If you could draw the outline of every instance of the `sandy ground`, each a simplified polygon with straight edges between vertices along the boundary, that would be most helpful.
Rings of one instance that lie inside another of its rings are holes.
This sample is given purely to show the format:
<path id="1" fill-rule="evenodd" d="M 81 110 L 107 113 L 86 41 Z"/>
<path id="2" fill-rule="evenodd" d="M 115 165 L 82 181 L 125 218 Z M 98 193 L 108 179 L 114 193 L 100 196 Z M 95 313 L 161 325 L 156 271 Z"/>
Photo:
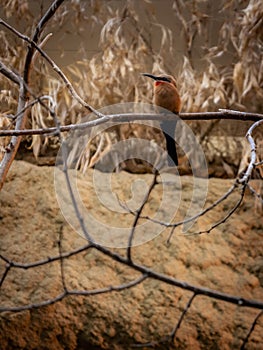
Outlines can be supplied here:
<path id="1" fill-rule="evenodd" d="M 168 335 L 176 324 L 186 304 L 191 296 L 190 292 L 152 279 L 148 279 L 135 287 L 121 291 L 91 296 L 71 296 L 49 306 L 18 312 L 2 312 L 0 320 L 0 349 L 131 349 L 133 344 L 159 340 Z M 206 229 L 219 220 L 230 210 L 239 198 L 239 194 L 235 193 L 224 203 L 203 217 L 184 235 L 181 227 L 176 229 L 169 245 L 166 243 L 170 230 L 142 219 L 136 231 L 132 256 L 135 262 L 146 266 L 158 272 L 185 282 L 250 299 L 263 300 L 263 277 L 262 238 L 263 228 L 262 215 L 254 212 L 254 199 L 247 194 L 244 203 L 228 221 L 208 234 L 197 235 L 192 234 Z M 6 183 L 0 194 L 0 233 L 1 241 L 0 254 L 10 261 L 27 264 L 58 255 L 58 236 L 63 233 L 62 248 L 64 253 L 85 245 L 87 241 L 76 232 L 79 228 L 70 205 L 64 181 L 56 175 L 56 192 L 54 187 L 54 167 L 40 167 L 21 161 L 16 161 L 12 166 Z M 136 211 L 142 201 L 152 180 L 151 175 L 121 173 L 110 175 L 89 170 L 87 175 L 73 176 L 82 204 L 82 213 L 90 234 L 100 243 L 112 247 L 113 251 L 123 254 L 134 216 L 128 213 L 124 206 Z M 197 296 L 177 333 L 173 345 L 156 345 L 157 349 L 239 349 L 259 310 L 237 306 L 203 296 Z M 199 209 L 204 197 L 207 206 L 220 197 L 232 184 L 231 180 L 210 179 L 208 185 L 208 196 L 206 197 L 204 180 L 198 181 L 193 197 L 193 182 L 191 177 L 179 177 L 169 174 L 162 176 L 161 183 L 156 185 L 143 212 L 145 216 L 149 215 L 163 221 L 178 220 L 184 218 L 189 207 L 192 213 Z M 59 295 L 63 290 L 60 263 L 56 261 L 32 268 L 20 269 L 11 267 L 0 289 L 0 308 L 14 307 L 43 302 Z M 92 249 L 70 257 L 64 260 L 64 272 L 67 289 L 84 291 L 118 285 L 139 277 L 138 273 Z M 247 344 L 246 349 L 263 349 L 263 316 L 258 322 Z M 6 270 L 7 263 L 0 258 L 1 277 Z M 63 217 L 57 201 L 56 193 L 63 210 Z"/>

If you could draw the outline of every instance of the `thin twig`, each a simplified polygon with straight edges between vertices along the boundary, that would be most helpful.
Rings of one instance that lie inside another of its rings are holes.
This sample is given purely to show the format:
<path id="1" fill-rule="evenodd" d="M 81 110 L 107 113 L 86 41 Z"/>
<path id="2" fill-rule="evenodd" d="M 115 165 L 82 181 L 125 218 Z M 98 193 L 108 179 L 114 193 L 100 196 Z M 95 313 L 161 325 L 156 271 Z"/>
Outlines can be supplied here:
<path id="1" fill-rule="evenodd" d="M 257 158 L 256 149 L 256 143 L 252 135 L 255 128 L 259 127 L 262 123 L 263 125 L 263 119 L 254 123 L 249 129 L 246 135 L 247 138 L 250 146 L 251 151 L 250 152 L 250 161 L 246 171 L 245 172 L 243 176 L 239 180 L 240 183 L 247 183 L 255 166 Z"/>
<path id="2" fill-rule="evenodd" d="M 53 70 L 57 73 L 64 83 L 66 87 L 70 92 L 73 97 L 85 108 L 96 115 L 96 116 L 100 118 L 104 116 L 104 115 L 99 112 L 82 99 L 76 91 L 70 82 L 70 81 L 62 71 L 57 65 L 49 56 L 46 52 L 41 49 L 36 43 L 36 42 L 25 35 L 20 33 L 20 32 L 4 21 L 0 19 L 0 24 L 4 25 L 5 27 L 11 31 L 21 39 L 27 42 L 36 50 L 40 53 L 51 66 Z M 27 79 L 24 79 L 26 83 L 27 83 Z"/>
<path id="3" fill-rule="evenodd" d="M 59 257 L 60 267 L 61 279 L 63 290 L 67 295 L 68 291 L 66 284 L 66 281 L 64 267 L 64 258 L 62 257 L 63 255 L 62 243 L 63 239 L 63 225 L 61 225 L 59 232 L 58 246 L 59 250 Z"/>
<path id="4" fill-rule="evenodd" d="M 19 118 L 23 118 L 24 112 L 31 108 L 34 104 L 39 103 L 49 112 L 52 117 L 53 117 L 54 113 L 54 109 L 52 107 L 52 109 L 45 105 L 42 100 L 46 99 L 51 101 L 53 106 L 54 106 L 54 104 L 53 97 L 49 95 L 44 95 L 39 97 L 35 95 L 28 85 L 24 82 L 22 77 L 15 73 L 15 72 L 4 66 L 4 65 L 1 61 L 0 64 L 0 72 L 4 75 L 9 78 L 9 74 L 11 74 L 10 79 L 19 85 L 23 85 L 26 92 L 34 98 L 34 100 L 29 102 L 20 110 L 18 110 L 16 114 L 7 116 L 13 120 L 13 122 L 18 120 Z M 23 133 L 19 134 L 20 133 L 12 133 L 12 130 L 2 129 L 0 129 L 8 132 L 8 134 L 11 130 L 11 134 L 7 135 L 8 136 L 23 136 Z M 18 130 L 16 127 L 15 131 L 24 131 L 22 130 Z M 50 136 L 54 134 L 54 132 L 49 134 Z M 1 70 L 1 66 L 5 67 Z M 10 126 L 13 124 L 11 122 Z"/>
<path id="5" fill-rule="evenodd" d="M 262 202 L 263 205 L 263 200 L 262 195 L 255 190 L 251 185 L 252 184 L 248 183 L 247 186 L 251 193 L 258 199 Z"/>
<path id="6" fill-rule="evenodd" d="M 193 292 L 193 293 L 213 298 L 219 300 L 234 304 L 239 306 L 248 307 L 259 309 L 263 309 L 263 302 L 252 300 L 247 299 L 213 290 L 203 287 L 198 287 L 194 285 L 181 281 L 157 272 L 145 266 L 137 264 L 129 260 L 125 257 L 119 254 L 99 245 L 95 243 L 91 243 L 75 250 L 71 252 L 65 253 L 61 256 L 58 256 L 33 263 L 29 264 L 21 264 L 10 261 L 2 256 L 0 256 L 10 267 L 17 268 L 27 269 L 42 265 L 59 260 L 64 257 L 64 259 L 84 251 L 88 249 L 93 248 L 101 252 L 107 256 L 120 263 L 127 266 L 132 268 L 149 277 L 154 279 L 179 288 Z"/>
<path id="7" fill-rule="evenodd" d="M 171 333 L 170 335 L 172 342 L 174 341 L 176 334 L 181 325 L 182 322 L 185 316 L 192 304 L 197 294 L 195 293 L 193 293 L 193 294 L 189 299 L 177 323 L 175 327 Z"/>
<path id="8" fill-rule="evenodd" d="M 53 99 L 51 96 L 47 95 L 43 95 L 29 102 L 28 103 L 23 109 L 14 115 L 8 115 L 8 117 L 12 120 L 11 125 L 20 118 L 22 117 L 24 112 L 28 109 L 29 109 L 36 104 L 40 102 L 41 106 L 45 106 L 45 107 L 49 112 L 51 116 L 54 115 L 54 108 L 51 108 L 47 106 L 42 102 L 45 100 L 46 100 L 50 101 L 53 106 L 54 102 Z"/>
<path id="9" fill-rule="evenodd" d="M 0 288 L 4 282 L 4 281 L 7 276 L 10 269 L 11 269 L 12 265 L 11 263 L 7 263 L 5 269 L 5 270 L 1 278 L 0 283 Z"/>
<path id="10" fill-rule="evenodd" d="M 28 41 L 30 44 L 26 58 L 25 64 L 24 67 L 24 77 L 23 77 L 26 84 L 28 84 L 29 77 L 30 71 L 31 66 L 34 53 L 41 34 L 42 33 L 45 26 L 48 22 L 54 15 L 58 9 L 65 0 L 55 0 L 49 7 L 36 26 L 34 32 L 32 39 Z M 20 38 L 24 39 L 21 37 L 22 35 L 12 27 L 8 25 L 5 21 L 1 20 L 0 24 L 6 25 L 5 26 L 19 37 L 19 35 L 20 34 Z"/>
<path id="11" fill-rule="evenodd" d="M 203 287 L 198 287 L 176 279 L 166 275 L 157 272 L 145 266 L 137 264 L 122 256 L 104 247 L 94 243 L 94 248 L 108 256 L 114 260 L 131 267 L 136 270 L 144 274 L 146 274 L 151 278 L 161 281 L 167 284 L 175 286 L 192 292 L 198 294 L 212 298 L 218 300 L 220 300 L 237 305 L 241 307 L 248 307 L 260 309 L 263 309 L 263 302 L 259 301 L 246 299 L 232 295 L 213 290 Z"/>
<path id="12" fill-rule="evenodd" d="M 142 212 L 144 210 L 143 209 L 147 203 L 150 195 L 154 188 L 157 183 L 157 179 L 158 173 L 159 172 L 155 171 L 152 182 L 149 187 L 147 192 L 145 195 L 141 205 L 136 211 L 135 213 L 135 217 L 132 226 L 128 241 L 127 252 L 126 251 L 128 260 L 131 260 L 131 253 L 132 245 L 136 228 Z"/>
<path id="13" fill-rule="evenodd" d="M 12 136 L 12 137 L 7 147 L 8 147 L 9 152 L 6 152 L 0 164 L 0 191 L 2 188 L 9 169 L 15 157 L 17 151 L 19 147 L 21 139 L 21 136 Z M 24 87 L 23 80 L 20 84 L 19 95 L 18 105 L 17 109 L 18 113 L 25 108 L 27 104 L 26 101 L 26 91 Z M 27 113 L 28 109 L 26 109 L 22 116 L 18 121 L 17 119 L 15 129 L 20 130 L 24 128 L 27 118 Z"/>
<path id="14" fill-rule="evenodd" d="M 159 340 L 145 343 L 137 344 L 132 344 L 133 349 L 134 348 L 153 347 L 154 347 L 165 344 L 168 345 L 173 343 L 177 332 L 187 312 L 191 306 L 192 303 L 197 294 L 194 293 L 190 298 L 187 303 L 182 313 L 181 314 L 179 319 L 176 325 L 170 334 L 166 336 Z"/>
<path id="15" fill-rule="evenodd" d="M 176 228 L 187 223 L 197 220 L 200 217 L 204 215 L 208 212 L 212 210 L 225 200 L 236 190 L 239 185 L 239 179 L 236 179 L 235 183 L 231 186 L 229 190 L 216 201 L 214 202 L 208 207 L 197 214 L 193 216 L 178 222 L 174 223 L 165 222 L 158 220 L 152 218 L 147 215 L 145 216 L 140 214 L 140 219 L 145 219 L 160 225 L 171 229 L 170 233 L 167 239 L 167 244 L 169 244 Z M 227 221 L 231 216 L 238 208 L 241 204 L 243 200 L 245 192 L 246 184 L 241 186 L 241 194 L 239 199 L 235 205 L 223 218 L 206 230 L 193 233 L 186 235 L 196 235 L 206 233 L 210 233 L 214 229 Z M 123 206 L 130 214 L 134 215 L 136 220 L 137 212 L 133 211 L 128 208 Z"/>
<path id="16" fill-rule="evenodd" d="M 238 185 L 237 180 L 229 189 L 226 193 L 221 196 L 217 201 L 213 202 L 210 206 L 193 216 L 178 222 L 174 223 L 167 223 L 157 220 L 150 218 L 152 217 L 146 216 L 142 216 L 141 218 L 147 219 L 155 223 L 162 225 L 162 226 L 175 228 L 195 220 L 204 215 L 216 207 L 222 202 L 228 198 L 236 189 Z M 171 238 L 174 231 L 175 230 L 172 230 L 167 240 L 167 243 L 169 243 Z"/>
<path id="17" fill-rule="evenodd" d="M 32 42 L 29 38 L 31 44 L 35 43 L 29 47 L 28 52 L 26 56 L 23 73 L 23 79 L 19 80 L 19 96 L 17 110 L 17 114 L 26 107 L 28 99 L 28 92 L 26 88 L 29 84 L 30 70 L 33 56 L 35 49 L 34 45 L 37 46 L 36 44 L 38 41 L 40 35 L 43 30 L 45 25 L 48 21 L 55 13 L 64 0 L 55 0 L 40 20 L 38 24 L 35 29 Z M 14 159 L 20 144 L 21 140 L 21 136 L 17 136 L 13 135 L 11 139 L 8 146 L 9 152 L 5 153 L 0 165 L 0 191 L 2 188 L 9 169 Z M 28 109 L 26 109 L 22 116 L 17 120 L 15 128 L 16 130 L 20 130 L 24 129 L 25 125 L 27 119 Z M 16 32 L 16 30 L 1 19 L 0 18 L 0 23 L 10 29 L 11 31 Z M 14 78 L 14 77 L 9 74 L 9 78 Z"/>
<path id="18" fill-rule="evenodd" d="M 52 36 L 53 35 L 52 33 L 48 33 L 44 38 L 41 43 L 40 42 L 38 46 L 40 49 L 44 49 L 43 48 L 47 42 Z M 36 50 L 33 55 L 32 60 L 32 64 L 33 66 L 39 54 L 39 51 Z"/>
<path id="19" fill-rule="evenodd" d="M 62 300 L 68 296 L 89 296 L 103 294 L 113 292 L 113 291 L 118 292 L 131 288 L 141 283 L 148 278 L 147 274 L 143 274 L 136 279 L 120 285 L 91 290 L 66 290 L 62 293 L 55 297 L 39 303 L 34 303 L 22 306 L 12 307 L 0 307 L 0 313 L 9 311 L 10 312 L 19 312 L 33 309 L 54 304 L 55 303 Z"/>
<path id="20" fill-rule="evenodd" d="M 217 227 L 226 222 L 240 206 L 243 200 L 245 192 L 246 186 L 246 184 L 243 185 L 245 186 L 242 186 L 240 198 L 234 206 L 224 217 L 214 224 L 208 229 L 194 233 L 189 234 L 192 235 L 197 235 L 205 233 L 209 233 L 208 234 Z"/>
<path id="21" fill-rule="evenodd" d="M 14 268 L 22 269 L 26 270 L 32 268 L 45 265 L 51 263 L 55 262 L 61 259 L 66 259 L 75 255 L 77 255 L 92 248 L 93 248 L 93 246 L 89 244 L 85 244 L 87 245 L 81 246 L 81 247 L 71 251 L 51 257 L 31 263 L 24 264 L 9 260 L 9 259 L 0 254 L 0 259 L 1 259 L 6 262 L 7 266 L 7 267 Z"/>
<path id="22" fill-rule="evenodd" d="M 22 77 L 20 76 L 12 70 L 5 65 L 4 63 L 0 61 L 0 73 L 7 77 L 9 79 L 14 83 L 18 85 L 20 85 L 20 83 L 22 79 Z"/>
<path id="23" fill-rule="evenodd" d="M 259 319 L 263 314 L 263 311 L 260 311 L 257 315 L 253 322 L 249 331 L 240 348 L 240 350 L 244 350 L 247 343 Z"/>
<path id="24" fill-rule="evenodd" d="M 84 233 L 84 237 L 92 244 L 93 244 L 93 240 L 89 233 L 88 232 L 85 225 L 84 220 L 80 213 L 75 196 L 74 195 L 73 189 L 70 182 L 70 179 L 68 171 L 67 160 L 68 153 L 67 149 L 67 145 L 66 142 L 62 142 L 61 148 L 62 150 L 63 168 L 63 172 L 65 176 L 67 188 L 68 189 L 73 206 L 78 219 L 83 233 Z"/>
<path id="25" fill-rule="evenodd" d="M 148 275 L 147 274 L 143 274 L 139 277 L 129 282 L 125 283 L 115 286 L 111 286 L 99 289 L 90 290 L 84 291 L 73 290 L 69 291 L 69 294 L 72 295 L 80 295 L 84 296 L 95 295 L 101 294 L 114 291 L 118 291 L 116 292 L 122 291 L 126 289 L 131 288 L 141 283 L 147 279 L 148 277 Z"/>

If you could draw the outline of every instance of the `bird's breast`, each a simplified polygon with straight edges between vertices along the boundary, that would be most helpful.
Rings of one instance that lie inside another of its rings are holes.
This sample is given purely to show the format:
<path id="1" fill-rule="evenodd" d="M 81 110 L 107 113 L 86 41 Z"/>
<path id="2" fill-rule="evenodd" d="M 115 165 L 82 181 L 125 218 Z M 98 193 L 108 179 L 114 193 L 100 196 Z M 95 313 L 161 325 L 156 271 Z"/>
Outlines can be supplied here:
<path id="1" fill-rule="evenodd" d="M 157 85 L 155 83 L 154 96 L 154 104 L 155 104 L 166 109 L 171 111 L 175 113 L 179 112 L 181 108 L 181 100 L 177 89 L 173 86 L 174 85 L 161 83 Z"/>

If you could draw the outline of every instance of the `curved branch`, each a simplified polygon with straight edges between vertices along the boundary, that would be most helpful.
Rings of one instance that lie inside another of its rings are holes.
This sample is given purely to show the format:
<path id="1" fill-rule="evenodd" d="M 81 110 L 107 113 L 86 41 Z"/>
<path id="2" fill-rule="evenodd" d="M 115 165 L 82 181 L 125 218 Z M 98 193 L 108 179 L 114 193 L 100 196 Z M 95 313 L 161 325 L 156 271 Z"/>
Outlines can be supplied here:
<path id="1" fill-rule="evenodd" d="M 253 124 L 249 129 L 246 135 L 248 141 L 250 146 L 251 151 L 250 154 L 250 161 L 246 171 L 242 177 L 239 181 L 241 183 L 247 183 L 255 166 L 256 166 L 257 157 L 256 148 L 256 143 L 252 135 L 255 128 L 259 127 L 262 123 L 263 125 L 263 119 L 261 119 Z"/>
<path id="2" fill-rule="evenodd" d="M 64 83 L 66 87 L 70 92 L 73 97 L 85 108 L 89 111 L 94 113 L 99 118 L 103 117 L 103 115 L 90 105 L 81 98 L 75 90 L 69 80 L 59 67 L 56 64 L 41 48 L 36 42 L 25 35 L 22 34 L 7 23 L 5 21 L 1 20 L 0 19 L 0 24 L 4 25 L 5 27 L 11 31 L 21 39 L 25 41 L 30 44 L 30 46 L 33 50 L 37 50 L 45 59 L 51 66 L 53 69 L 60 77 Z M 27 85 L 27 83 L 28 77 L 26 80 L 25 75 L 24 76 L 24 80 Z M 33 54 L 32 56 L 31 51 L 28 52 L 31 54 L 31 61 L 33 58 Z M 26 68 L 25 71 L 27 71 Z"/>
<path id="3" fill-rule="evenodd" d="M 20 89 L 19 90 L 19 98 L 18 102 L 17 113 L 20 113 L 27 105 L 28 96 L 28 92 L 26 86 L 28 85 L 31 65 L 33 56 L 35 49 L 34 45 L 30 45 L 25 61 L 23 75 L 23 79 L 19 80 Z M 13 135 L 9 144 L 9 152 L 5 153 L 5 154 L 0 165 L 0 191 L 2 188 L 9 169 L 14 159 L 20 144 L 21 140 L 21 135 L 17 136 Z M 55 13 L 58 8 L 64 0 L 55 0 L 46 12 L 39 22 L 36 28 L 34 33 L 32 43 L 37 43 L 40 35 L 44 27 L 47 22 Z M 17 121 L 16 124 L 15 129 L 18 130 L 24 129 L 27 118 L 28 112 L 28 108 L 25 111 Z M 0 24 L 6 25 L 4 21 L 0 19 Z M 9 78 L 14 78 L 14 75 L 9 74 Z M 7 27 L 11 27 L 8 24 Z"/>
<path id="4" fill-rule="evenodd" d="M 73 295 L 82 296 L 87 296 L 103 294 L 115 291 L 115 292 L 119 292 L 133 287 L 141 283 L 148 278 L 147 274 L 142 274 L 141 276 L 131 281 L 115 286 L 110 286 L 103 288 L 91 290 L 65 290 L 60 294 L 53 298 L 39 303 L 35 303 L 22 306 L 12 307 L 0 307 L 0 313 L 8 311 L 13 312 L 19 312 L 32 309 L 41 307 L 51 305 L 63 299 L 68 296 L 75 296 Z"/>
<path id="5" fill-rule="evenodd" d="M 32 42 L 30 39 L 30 42 L 31 46 L 30 46 L 26 57 L 24 73 L 24 80 L 26 84 L 28 84 L 29 74 L 32 61 L 34 53 L 36 48 L 34 44 L 33 46 L 32 43 L 37 44 L 41 34 L 44 28 L 47 23 L 53 16 L 59 7 L 64 1 L 65 0 L 55 0 L 51 5 L 46 12 L 42 17 L 36 27 L 32 38 Z M 4 25 L 4 21 L 0 21 L 3 23 Z"/>

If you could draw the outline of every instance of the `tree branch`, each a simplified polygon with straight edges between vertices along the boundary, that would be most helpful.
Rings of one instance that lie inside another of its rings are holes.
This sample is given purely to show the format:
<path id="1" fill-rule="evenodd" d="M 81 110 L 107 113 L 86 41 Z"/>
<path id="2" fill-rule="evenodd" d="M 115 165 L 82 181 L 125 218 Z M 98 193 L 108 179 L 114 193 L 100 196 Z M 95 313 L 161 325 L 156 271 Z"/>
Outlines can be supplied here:
<path id="1" fill-rule="evenodd" d="M 31 44 L 34 43 L 34 45 L 31 45 L 28 51 L 24 65 L 23 78 L 19 83 L 20 87 L 19 92 L 19 98 L 18 102 L 17 113 L 19 113 L 27 106 L 28 95 L 26 86 L 28 85 L 29 80 L 30 70 L 32 59 L 35 49 L 36 44 L 43 29 L 48 20 L 53 16 L 58 8 L 64 0 L 55 0 L 46 12 L 39 22 L 35 30 Z M 0 165 L 0 191 L 2 188 L 9 169 L 14 159 L 20 144 L 21 140 L 21 136 L 17 136 L 13 135 L 8 147 L 9 151 L 5 153 Z M 28 112 L 28 108 L 25 111 L 17 121 L 15 128 L 16 130 L 20 130 L 24 129 L 27 118 Z M 2 20 L 0 20 L 0 24 L 2 24 L 14 32 L 16 32 L 12 27 L 8 25 Z M 11 74 L 9 74 L 10 79 L 15 77 Z"/>
<path id="2" fill-rule="evenodd" d="M 135 348 L 153 347 L 153 348 L 162 344 L 163 346 L 164 344 L 167 345 L 173 343 L 177 332 L 180 327 L 185 315 L 191 306 L 197 294 L 194 293 L 189 299 L 184 309 L 181 314 L 179 319 L 176 325 L 170 334 L 167 336 L 158 341 L 153 341 L 145 343 L 133 344 L 132 347 Z"/>
<path id="3" fill-rule="evenodd" d="M 149 277 L 163 282 L 167 284 L 193 292 L 195 294 L 207 296 L 214 299 L 219 300 L 225 301 L 239 306 L 255 308 L 259 309 L 263 309 L 263 302 L 258 301 L 254 300 L 245 299 L 241 297 L 231 295 L 217 291 L 211 290 L 207 288 L 203 287 L 198 287 L 157 272 L 145 266 L 134 263 L 129 257 L 125 256 L 125 257 L 107 248 L 100 245 L 94 241 L 92 239 L 86 228 L 85 224 L 77 203 L 74 193 L 73 193 L 68 174 L 67 159 L 67 153 L 62 151 L 63 165 L 63 170 L 72 203 L 75 213 L 77 217 L 83 234 L 89 241 L 91 246 L 102 253 L 114 260 L 124 265 L 128 266 L 141 273 Z"/>
<path id="4" fill-rule="evenodd" d="M 85 108 L 91 112 L 93 112 L 96 116 L 100 118 L 104 116 L 82 99 L 75 90 L 69 80 L 59 67 L 56 64 L 41 48 L 36 42 L 25 35 L 22 34 L 7 23 L 5 21 L 1 20 L 0 19 L 0 24 L 4 25 L 5 27 L 11 31 L 21 39 L 25 41 L 30 44 L 30 48 L 38 51 L 45 60 L 50 64 L 52 68 L 60 77 L 65 84 L 66 88 L 70 91 L 71 95 Z M 32 58 L 33 60 L 33 52 L 32 54 L 30 49 L 29 52 L 28 56 Z M 25 73 L 24 76 L 24 80 L 27 85 L 28 78 L 25 78 Z M 28 69 L 25 69 L 26 72 L 28 72 Z M 28 62 L 27 58 L 26 60 L 26 64 Z"/>
<path id="5" fill-rule="evenodd" d="M 131 281 L 115 286 L 110 286 L 103 288 L 91 290 L 68 290 L 64 289 L 64 291 L 60 294 L 55 297 L 39 303 L 35 303 L 22 306 L 12 307 L 0 307 L 0 313 L 8 311 L 11 312 L 19 312 L 33 309 L 51 305 L 63 299 L 68 296 L 89 296 L 103 294 L 115 291 L 115 292 L 119 292 L 133 287 L 141 283 L 148 278 L 147 274 L 142 274 L 141 276 Z"/>
<path id="6" fill-rule="evenodd" d="M 173 120 L 175 117 L 175 115 L 171 113 L 164 114 L 144 113 L 139 114 L 131 113 L 127 113 L 123 114 L 119 114 L 105 115 L 99 119 L 97 119 L 81 123 L 76 124 L 72 124 L 60 127 L 60 132 L 65 132 L 77 130 L 83 130 L 87 128 L 90 128 L 109 122 L 119 123 L 132 122 L 144 120 L 152 120 L 156 121 L 169 120 Z M 179 117 L 184 121 L 199 120 L 206 120 L 223 119 L 230 120 L 253 121 L 258 121 L 263 120 L 263 114 L 246 113 L 235 111 L 230 111 L 227 113 L 218 111 L 220 112 L 210 112 L 188 113 L 180 113 Z M 9 136 L 16 135 L 14 136 L 35 135 L 43 135 L 54 134 L 56 130 L 55 126 L 50 128 L 35 129 L 13 130 L 0 130 L 0 136 Z"/>
<path id="7" fill-rule="evenodd" d="M 248 141 L 250 146 L 251 151 L 250 154 L 250 161 L 246 171 L 242 177 L 239 181 L 241 183 L 247 183 L 256 164 L 257 158 L 256 147 L 256 143 L 252 135 L 253 135 L 253 131 L 262 124 L 263 124 L 263 119 L 261 119 L 253 124 L 249 129 L 246 135 Z"/>
<path id="8" fill-rule="evenodd" d="M 127 259 L 131 261 L 131 252 L 133 240 L 135 232 L 138 222 L 141 217 L 141 212 L 142 214 L 143 209 L 147 203 L 150 195 L 154 188 L 157 183 L 157 180 L 158 172 L 156 171 L 153 177 L 152 183 L 150 185 L 148 189 L 147 193 L 146 193 L 141 205 L 140 206 L 136 211 L 134 221 L 132 225 L 131 231 L 129 236 L 127 250 Z"/>
<path id="9" fill-rule="evenodd" d="M 4 63 L 0 61 L 0 73 L 7 77 L 9 79 L 13 82 L 19 86 L 22 79 L 22 77 L 21 77 L 13 71 L 7 67 Z"/>
<path id="10" fill-rule="evenodd" d="M 253 331 L 259 319 L 263 314 L 263 311 L 260 311 L 257 315 L 253 322 L 249 331 L 240 348 L 240 350 L 244 350 L 249 338 Z"/>

